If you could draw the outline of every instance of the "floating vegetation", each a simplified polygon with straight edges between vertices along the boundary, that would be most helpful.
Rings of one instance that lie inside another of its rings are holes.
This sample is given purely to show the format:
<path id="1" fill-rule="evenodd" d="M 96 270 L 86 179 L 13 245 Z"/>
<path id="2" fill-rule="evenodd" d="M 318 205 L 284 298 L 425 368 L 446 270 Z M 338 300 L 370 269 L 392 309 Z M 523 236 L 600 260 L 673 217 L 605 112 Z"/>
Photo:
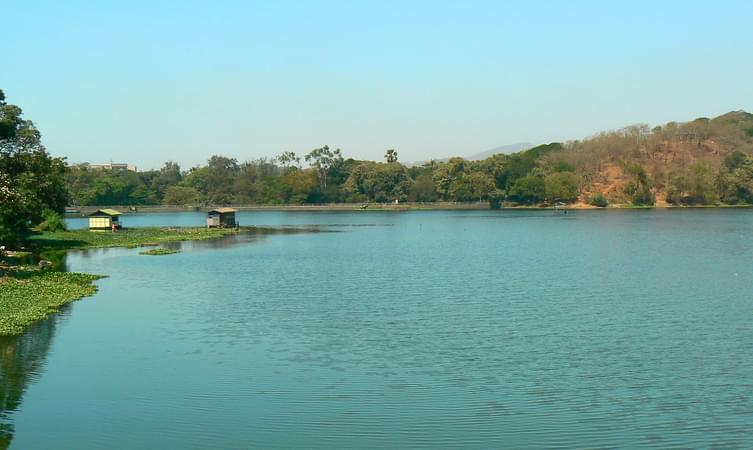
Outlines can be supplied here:
<path id="1" fill-rule="evenodd" d="M 164 255 L 169 255 L 177 253 L 179 253 L 179 251 L 174 249 L 162 248 L 155 248 L 157 249 L 153 249 L 145 251 L 138 253 L 141 255 L 157 256 Z"/>
<path id="2" fill-rule="evenodd" d="M 47 318 L 50 314 L 58 312 L 60 307 L 71 302 L 95 293 L 97 289 L 93 281 L 103 277 L 95 275 L 34 270 L 29 267 L 19 267 L 0 279 L 0 335 L 14 335 L 21 334 L 26 327 L 35 321 Z"/>
<path id="3" fill-rule="evenodd" d="M 0 252 L 0 267 L 5 264 L 12 265 L 18 265 L 30 263 L 33 259 L 33 256 L 31 252 L 19 251 L 11 251 L 7 252 Z"/>
<path id="4" fill-rule="evenodd" d="M 0 335 L 20 335 L 28 325 L 36 321 L 45 319 L 51 314 L 58 312 L 60 307 L 71 302 L 94 294 L 97 289 L 93 282 L 102 276 L 94 275 L 40 270 L 28 261 L 33 255 L 28 252 L 10 252 L 0 259 Z M 56 254 L 66 250 L 103 247 L 129 247 L 152 246 L 167 242 L 213 239 L 234 233 L 236 231 L 224 229 L 188 228 L 138 228 L 125 230 L 115 233 L 93 233 L 86 230 L 43 232 L 31 238 L 28 243 L 34 254 Z M 160 248 L 144 253 L 153 255 L 175 254 L 175 250 Z"/>
<path id="5" fill-rule="evenodd" d="M 0 336 L 21 334 L 26 327 L 35 321 L 44 319 L 64 305 L 83 297 L 93 295 L 97 289 L 93 282 L 102 276 L 60 272 L 52 270 L 41 270 L 30 261 L 42 255 L 46 260 L 58 260 L 67 250 L 92 248 L 119 247 L 133 248 L 158 246 L 169 242 L 209 240 L 239 233 L 266 235 L 311 232 L 321 230 L 288 227 L 278 228 L 248 227 L 239 229 L 209 229 L 201 227 L 161 227 L 124 229 L 115 233 L 105 232 L 91 232 L 87 230 L 53 231 L 41 232 L 27 240 L 27 249 L 33 252 L 7 252 L 0 260 Z M 179 251 L 165 248 L 156 248 L 140 253 L 144 255 L 168 255 Z M 52 263 L 52 269 L 62 265 Z"/>
<path id="6" fill-rule="evenodd" d="M 30 244 L 39 250 L 98 248 L 107 247 L 120 247 L 135 248 L 141 246 L 153 246 L 168 242 L 202 240 L 218 238 L 238 232 L 232 229 L 209 229 L 202 227 L 179 227 L 161 228 L 151 227 L 149 228 L 140 228 L 124 229 L 115 233 L 105 232 L 92 232 L 88 230 L 76 230 L 56 232 L 45 232 L 30 239 Z"/>

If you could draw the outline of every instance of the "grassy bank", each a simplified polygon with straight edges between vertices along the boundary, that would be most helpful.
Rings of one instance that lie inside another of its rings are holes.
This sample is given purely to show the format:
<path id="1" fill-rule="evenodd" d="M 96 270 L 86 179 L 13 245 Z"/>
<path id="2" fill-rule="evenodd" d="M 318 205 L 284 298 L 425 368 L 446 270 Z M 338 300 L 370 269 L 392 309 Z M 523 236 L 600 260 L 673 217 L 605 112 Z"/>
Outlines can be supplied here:
<path id="1" fill-rule="evenodd" d="M 31 237 L 26 244 L 27 251 L 0 257 L 0 335 L 20 335 L 27 326 L 35 321 L 45 319 L 63 305 L 95 293 L 97 289 L 93 282 L 103 276 L 42 270 L 31 264 L 31 259 L 50 258 L 69 250 L 94 248 L 155 246 L 170 242 L 215 239 L 237 233 L 260 234 L 286 234 L 318 231 L 310 228 L 270 228 L 256 227 L 235 229 L 177 228 L 160 228 L 153 227 L 125 229 L 115 233 L 78 230 L 41 233 Z M 173 250 L 159 248 L 143 253 L 151 255 L 165 255 L 176 252 Z"/>
<path id="2" fill-rule="evenodd" d="M 14 335 L 21 334 L 25 328 L 35 321 L 45 319 L 51 314 L 59 311 L 61 306 L 84 297 L 93 295 L 97 289 L 93 282 L 103 276 L 38 269 L 28 261 L 31 254 L 27 252 L 18 253 L 0 258 L 0 335 Z M 34 256 L 41 257 L 74 249 L 114 247 L 133 247 L 157 245 L 168 242 L 213 239 L 236 233 L 238 231 L 225 229 L 185 228 L 134 228 L 115 233 L 80 230 L 42 233 L 32 237 L 26 245 Z M 257 230 L 261 232 L 271 232 L 271 230 Z"/>
<path id="3" fill-rule="evenodd" d="M 169 242 L 214 239 L 239 232 L 231 229 L 181 228 L 134 228 L 121 230 L 115 233 L 107 232 L 93 232 L 86 230 L 78 230 L 54 232 L 46 232 L 32 237 L 29 241 L 29 246 L 37 255 L 49 251 L 93 248 L 122 247 L 133 248 L 141 246 L 157 245 Z"/>
<path id="4" fill-rule="evenodd" d="M 93 295 L 97 289 L 93 282 L 102 276 L 93 275 L 35 270 L 27 267 L 19 266 L 10 270 L 7 276 L 0 278 L 0 336 L 21 334 L 25 328 L 35 321 L 45 319 L 51 314 L 59 311 L 60 307 L 83 297 Z"/>

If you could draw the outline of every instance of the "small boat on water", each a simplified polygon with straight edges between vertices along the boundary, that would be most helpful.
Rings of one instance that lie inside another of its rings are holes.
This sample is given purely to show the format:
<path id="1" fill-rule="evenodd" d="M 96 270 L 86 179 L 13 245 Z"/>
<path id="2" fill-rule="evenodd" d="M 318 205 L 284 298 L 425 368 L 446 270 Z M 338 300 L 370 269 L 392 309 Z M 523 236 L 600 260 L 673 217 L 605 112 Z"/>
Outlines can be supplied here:
<path id="1" fill-rule="evenodd" d="M 567 204 L 562 202 L 556 202 L 554 206 L 554 209 L 555 213 L 566 214 L 568 213 Z"/>

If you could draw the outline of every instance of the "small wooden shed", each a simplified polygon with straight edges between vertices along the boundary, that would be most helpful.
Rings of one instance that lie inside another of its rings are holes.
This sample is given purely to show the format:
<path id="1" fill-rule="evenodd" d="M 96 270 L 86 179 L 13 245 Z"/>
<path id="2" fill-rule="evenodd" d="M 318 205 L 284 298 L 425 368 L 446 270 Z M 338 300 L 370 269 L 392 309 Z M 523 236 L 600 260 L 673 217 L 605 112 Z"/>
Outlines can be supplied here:
<path id="1" fill-rule="evenodd" d="M 208 212 L 207 221 L 207 228 L 227 228 L 236 227 L 237 224 L 235 216 L 236 210 L 232 208 L 217 208 Z"/>
<path id="2" fill-rule="evenodd" d="M 111 230 L 114 224 L 117 229 L 121 228 L 119 217 L 122 214 L 118 211 L 113 209 L 100 209 L 88 215 L 89 219 L 89 230 Z"/>

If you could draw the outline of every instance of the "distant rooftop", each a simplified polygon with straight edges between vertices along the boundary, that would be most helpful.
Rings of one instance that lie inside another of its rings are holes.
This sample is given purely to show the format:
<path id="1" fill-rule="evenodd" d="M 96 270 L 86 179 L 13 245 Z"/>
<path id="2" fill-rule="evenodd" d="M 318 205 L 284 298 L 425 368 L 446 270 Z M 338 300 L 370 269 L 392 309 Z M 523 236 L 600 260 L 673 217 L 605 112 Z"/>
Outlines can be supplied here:
<path id="1" fill-rule="evenodd" d="M 82 165 L 94 170 L 126 170 L 134 172 L 137 172 L 137 166 L 126 163 L 117 163 L 109 162 L 111 163 L 98 164 L 86 163 L 82 163 Z"/>
<path id="2" fill-rule="evenodd" d="M 226 207 L 222 207 L 220 208 L 216 208 L 208 212 L 208 214 L 212 215 L 213 214 L 220 214 L 233 213 L 237 212 L 237 210 L 232 208 Z"/>
<path id="3" fill-rule="evenodd" d="M 89 217 L 95 217 L 112 216 L 110 217 L 122 215 L 122 213 L 116 210 L 112 209 L 100 209 L 90 214 L 89 213 Z"/>

